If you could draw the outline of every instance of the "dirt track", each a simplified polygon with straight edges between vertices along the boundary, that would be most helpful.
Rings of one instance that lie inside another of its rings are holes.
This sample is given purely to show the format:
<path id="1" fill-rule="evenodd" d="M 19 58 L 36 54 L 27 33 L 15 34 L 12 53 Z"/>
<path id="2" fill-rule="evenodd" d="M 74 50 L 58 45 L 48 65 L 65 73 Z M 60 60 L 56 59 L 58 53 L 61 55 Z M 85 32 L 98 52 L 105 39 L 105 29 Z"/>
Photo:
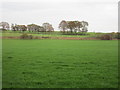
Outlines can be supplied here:
<path id="1" fill-rule="evenodd" d="M 67 40 L 101 40 L 99 38 L 91 37 L 34 37 L 34 39 L 54 39 Z M 3 36 L 5 37 L 0 37 L 0 39 L 20 39 L 20 37 L 16 37 L 8 36 L 10 37 L 6 36 Z M 117 39 L 112 39 L 115 40 L 119 40 Z"/>

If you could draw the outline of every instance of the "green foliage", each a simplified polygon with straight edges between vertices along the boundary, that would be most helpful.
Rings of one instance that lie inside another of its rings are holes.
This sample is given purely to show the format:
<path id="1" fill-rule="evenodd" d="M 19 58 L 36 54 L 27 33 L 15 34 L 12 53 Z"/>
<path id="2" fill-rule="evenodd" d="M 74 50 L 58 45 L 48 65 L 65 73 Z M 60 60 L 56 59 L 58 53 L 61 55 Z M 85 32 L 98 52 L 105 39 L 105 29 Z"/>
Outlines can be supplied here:
<path id="1" fill-rule="evenodd" d="M 39 37 L 38 36 L 34 36 L 34 39 L 39 39 Z"/>
<path id="2" fill-rule="evenodd" d="M 7 31 L 7 29 L 0 29 L 2 31 Z"/>
<path id="3" fill-rule="evenodd" d="M 35 36 L 39 36 L 43 37 L 41 36 L 48 37 L 92 37 L 96 34 L 92 33 L 87 33 L 87 35 L 84 31 L 84 33 L 79 32 L 79 34 L 78 32 L 76 36 L 76 32 L 75 34 L 74 32 L 73 35 L 70 35 L 73 33 L 70 32 L 68 32 L 69 34 L 66 33 L 66 31 L 64 35 L 63 33 L 58 31 L 52 32 L 40 32 L 38 33 L 25 31 L 24 33 L 30 34 L 34 37 Z M 18 36 L 22 35 L 22 33 L 18 31 L 15 32 L 11 31 L 6 31 L 1 34 L 4 36 Z"/>
<path id="4" fill-rule="evenodd" d="M 96 35 L 96 39 L 97 38 L 101 40 L 112 40 L 112 35 L 110 34 L 100 34 L 100 33 Z"/>
<path id="5" fill-rule="evenodd" d="M 114 37 L 117 39 L 120 39 L 120 33 L 118 33 L 120 32 L 116 33 Z"/>
<path id="6" fill-rule="evenodd" d="M 61 32 L 63 36 L 64 35 L 88 35 L 88 33 L 84 32 L 72 32 L 72 34 L 69 30 L 68 32 Z"/>
<path id="7" fill-rule="evenodd" d="M 116 40 L 111 40 L 107 41 L 103 40 L 83 40 L 85 41 L 79 40 L 9 40 L 3 39 L 2 65 L 3 64 L 2 70 L 3 68 L 2 75 L 2 82 L 3 88 L 117 88 L 118 84 L 118 41 Z"/>
<path id="8" fill-rule="evenodd" d="M 84 32 L 80 32 L 74 33 L 76 32 L 71 33 L 70 31 L 66 32 L 62 33 L 64 32 L 54 31 L 56 32 L 40 32 L 38 33 L 34 32 L 30 32 L 26 31 L 23 33 L 27 33 L 29 36 L 29 34 L 33 36 L 33 38 L 36 38 L 37 39 L 36 35 L 37 36 L 39 37 L 37 38 L 42 37 L 95 37 L 101 39 L 99 38 L 103 35 L 106 35 L 106 33 L 99 33 L 87 32 L 88 33 Z M 22 33 L 18 31 L 15 32 L 11 31 L 4 31 L 3 33 L 2 31 L 2 36 L 8 37 L 9 36 L 18 37 L 22 35 Z M 120 37 L 120 33 L 107 33 L 107 34 L 112 35 L 110 36 L 114 39 L 119 39 Z"/>
<path id="9" fill-rule="evenodd" d="M 20 37 L 20 39 L 33 39 L 33 36 L 31 35 L 29 35 L 25 33 L 23 33 Z"/>
<path id="10" fill-rule="evenodd" d="M 99 38 L 102 40 L 112 40 L 112 36 L 110 34 L 106 34 L 104 35 L 103 35 Z"/>

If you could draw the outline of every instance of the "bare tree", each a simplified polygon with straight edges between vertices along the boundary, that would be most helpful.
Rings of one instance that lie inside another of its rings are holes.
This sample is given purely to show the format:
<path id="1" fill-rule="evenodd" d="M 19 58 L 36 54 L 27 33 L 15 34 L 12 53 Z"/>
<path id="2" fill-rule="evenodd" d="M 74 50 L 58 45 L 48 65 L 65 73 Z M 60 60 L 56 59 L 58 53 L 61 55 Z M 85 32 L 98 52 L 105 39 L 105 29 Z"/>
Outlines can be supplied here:
<path id="1" fill-rule="evenodd" d="M 23 31 L 23 32 L 27 30 L 27 27 L 24 25 L 18 25 L 18 27 L 19 31 Z"/>
<path id="2" fill-rule="evenodd" d="M 24 25 L 20 25 L 14 24 L 16 25 L 12 24 L 11 27 L 12 30 L 15 31 L 26 31 L 27 29 L 28 28 Z"/>
<path id="3" fill-rule="evenodd" d="M 31 25 L 27 25 L 27 28 L 29 32 L 44 32 L 45 30 L 43 27 L 35 24 L 29 24 Z"/>
<path id="4" fill-rule="evenodd" d="M 82 32 L 87 32 L 88 31 L 87 26 L 89 25 L 88 22 L 84 21 L 80 21 L 82 22 Z"/>
<path id="5" fill-rule="evenodd" d="M 3 30 L 9 30 L 9 23 L 5 22 L 0 22 L 0 26 L 1 26 Z"/>
<path id="6" fill-rule="evenodd" d="M 62 20 L 59 25 L 59 27 L 61 30 L 61 31 L 65 32 L 66 31 L 68 27 L 68 23 L 64 20 Z"/>
<path id="7" fill-rule="evenodd" d="M 13 31 L 17 31 L 15 29 L 15 25 L 13 24 L 11 24 L 11 30 Z"/>
<path id="8" fill-rule="evenodd" d="M 76 25 L 74 21 L 67 21 L 68 25 L 68 29 L 69 28 L 71 33 L 74 32 L 72 31 L 76 29 Z"/>
<path id="9" fill-rule="evenodd" d="M 46 32 L 49 31 L 49 32 L 54 31 L 54 29 L 51 24 L 47 23 L 43 23 L 42 25 Z"/>
<path id="10" fill-rule="evenodd" d="M 31 25 L 27 25 L 28 31 L 31 32 L 37 31 L 38 27 L 36 24 L 29 24 Z"/>
<path id="11" fill-rule="evenodd" d="M 80 21 L 74 21 L 75 25 L 75 29 L 74 32 L 81 32 L 82 24 Z"/>

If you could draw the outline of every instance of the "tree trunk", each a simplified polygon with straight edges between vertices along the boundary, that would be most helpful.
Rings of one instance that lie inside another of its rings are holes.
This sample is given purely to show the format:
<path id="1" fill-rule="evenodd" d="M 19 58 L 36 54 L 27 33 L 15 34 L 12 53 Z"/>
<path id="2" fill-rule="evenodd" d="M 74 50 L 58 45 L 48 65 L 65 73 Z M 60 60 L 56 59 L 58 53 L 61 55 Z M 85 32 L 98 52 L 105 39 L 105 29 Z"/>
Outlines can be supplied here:
<path id="1" fill-rule="evenodd" d="M 73 32 L 71 27 L 70 32 L 72 33 Z"/>

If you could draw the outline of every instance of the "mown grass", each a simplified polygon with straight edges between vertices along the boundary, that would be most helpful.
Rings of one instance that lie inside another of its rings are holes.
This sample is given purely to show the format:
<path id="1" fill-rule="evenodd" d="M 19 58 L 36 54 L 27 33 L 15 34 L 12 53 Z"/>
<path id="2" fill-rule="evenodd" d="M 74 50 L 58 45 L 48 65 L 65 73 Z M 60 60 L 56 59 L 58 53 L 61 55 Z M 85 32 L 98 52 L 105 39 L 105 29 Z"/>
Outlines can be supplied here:
<path id="1" fill-rule="evenodd" d="M 3 42 L 3 52 L 2 50 L 3 56 L 3 88 L 116 88 L 118 85 L 118 44 L 117 40 L 108 41 L 100 40 L 69 40 L 10 40 L 4 39 Z"/>

